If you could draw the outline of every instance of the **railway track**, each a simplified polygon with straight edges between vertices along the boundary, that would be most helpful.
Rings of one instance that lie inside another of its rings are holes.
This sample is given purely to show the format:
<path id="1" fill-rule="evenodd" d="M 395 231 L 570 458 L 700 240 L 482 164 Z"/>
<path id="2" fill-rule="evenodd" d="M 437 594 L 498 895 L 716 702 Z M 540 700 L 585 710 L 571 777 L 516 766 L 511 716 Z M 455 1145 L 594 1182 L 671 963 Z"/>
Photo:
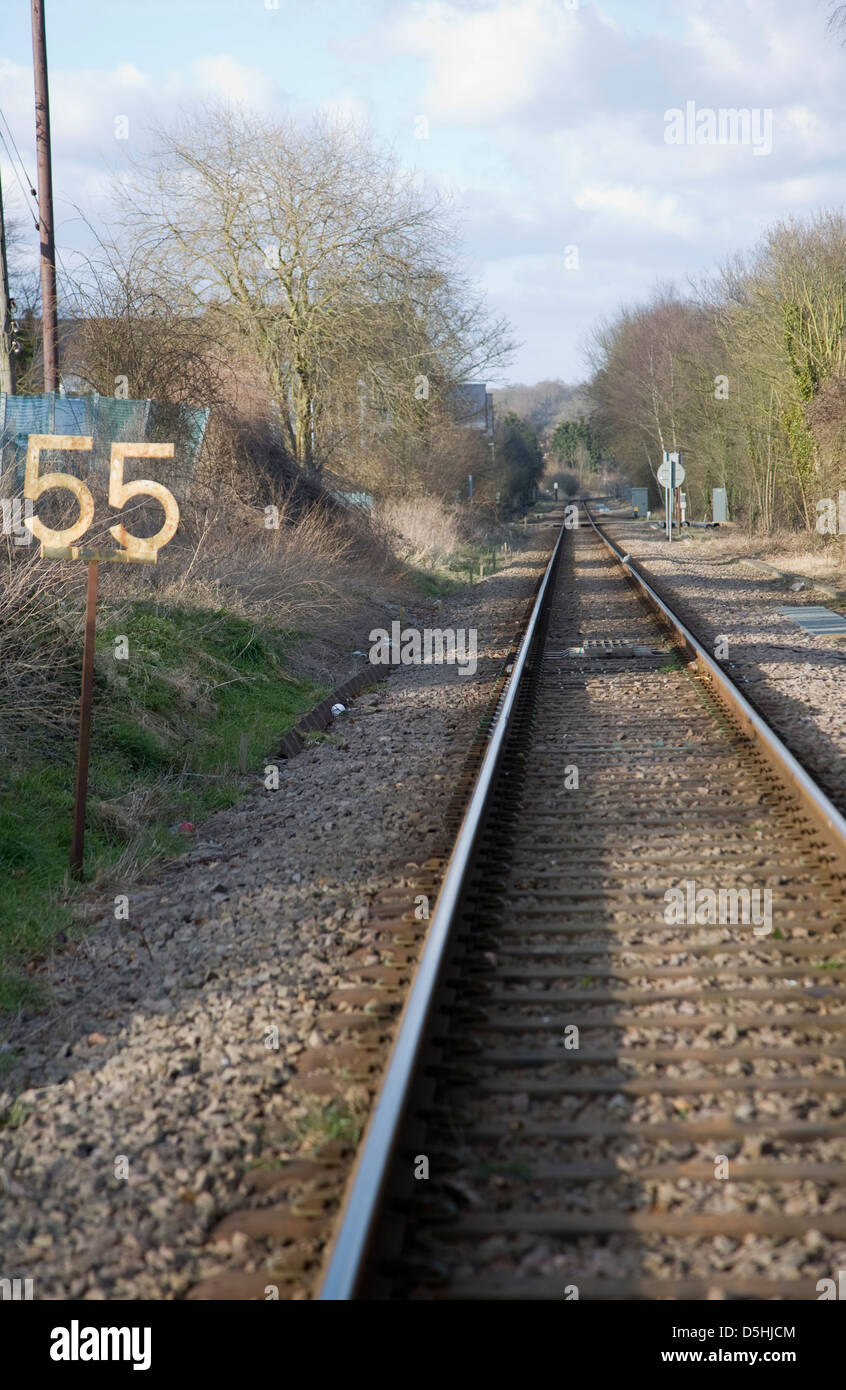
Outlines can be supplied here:
<path id="1" fill-rule="evenodd" d="M 817 1282 L 846 1267 L 846 823 L 720 670 L 583 511 L 581 528 L 561 533 L 520 650 L 450 862 L 327 1264 L 321 1299 L 815 1299 Z"/>

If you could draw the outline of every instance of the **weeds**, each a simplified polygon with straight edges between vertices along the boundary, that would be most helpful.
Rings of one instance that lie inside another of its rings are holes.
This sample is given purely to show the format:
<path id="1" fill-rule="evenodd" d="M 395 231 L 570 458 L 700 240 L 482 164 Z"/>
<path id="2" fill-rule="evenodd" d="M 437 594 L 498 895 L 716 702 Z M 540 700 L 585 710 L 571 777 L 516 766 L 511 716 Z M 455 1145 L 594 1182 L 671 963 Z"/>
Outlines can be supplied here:
<path id="1" fill-rule="evenodd" d="M 30 1108 L 18 1097 L 7 1111 L 0 1114 L 0 1128 L 17 1129 L 24 1123 L 30 1112 Z"/>
<path id="2" fill-rule="evenodd" d="M 440 566 L 461 548 L 466 538 L 461 525 L 459 509 L 448 507 L 435 496 L 419 496 L 407 498 L 391 498 L 384 500 L 376 510 L 376 520 L 399 539 L 401 552 L 411 566 Z"/>
<path id="3" fill-rule="evenodd" d="M 327 1141 L 336 1141 L 356 1146 L 363 1129 L 364 1115 L 342 1101 L 334 1100 L 324 1105 L 314 1104 L 309 1106 L 303 1115 L 296 1120 L 295 1137 L 306 1150 L 318 1149 Z"/>
<path id="4" fill-rule="evenodd" d="M 318 746 L 324 744 L 339 746 L 343 746 L 344 740 L 340 735 L 333 733 L 327 733 L 315 730 L 307 730 L 303 736 L 307 746 Z"/>

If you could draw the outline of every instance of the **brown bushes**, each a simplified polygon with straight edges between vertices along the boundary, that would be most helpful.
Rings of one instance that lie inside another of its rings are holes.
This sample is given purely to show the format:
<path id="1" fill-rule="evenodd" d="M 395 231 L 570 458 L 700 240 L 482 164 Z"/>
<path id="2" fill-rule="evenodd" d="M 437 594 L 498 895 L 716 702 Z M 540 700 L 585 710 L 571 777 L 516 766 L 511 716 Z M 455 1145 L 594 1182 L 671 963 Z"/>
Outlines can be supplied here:
<path id="1" fill-rule="evenodd" d="M 4 536 L 0 541 L 0 743 L 6 751 L 12 740 L 70 730 L 77 706 L 80 663 L 80 595 L 85 583 L 77 565 L 40 561 L 36 547 L 18 549 Z"/>

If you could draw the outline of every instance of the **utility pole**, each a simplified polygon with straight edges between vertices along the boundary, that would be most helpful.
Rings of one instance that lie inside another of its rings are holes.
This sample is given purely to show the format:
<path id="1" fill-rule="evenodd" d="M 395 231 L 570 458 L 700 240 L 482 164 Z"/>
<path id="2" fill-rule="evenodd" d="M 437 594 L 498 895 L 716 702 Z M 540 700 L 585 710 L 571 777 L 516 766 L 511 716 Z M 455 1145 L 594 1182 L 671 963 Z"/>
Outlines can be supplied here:
<path id="1" fill-rule="evenodd" d="M 50 131 L 44 0 L 31 0 L 36 122 L 38 201 L 41 243 L 40 248 L 44 392 L 54 392 L 58 386 L 58 331 Z"/>
<path id="2" fill-rule="evenodd" d="M 14 334 L 12 325 L 13 315 L 9 289 L 5 225 L 2 192 L 2 183 L 0 183 L 0 394 L 14 394 L 16 387 L 13 342 Z"/>

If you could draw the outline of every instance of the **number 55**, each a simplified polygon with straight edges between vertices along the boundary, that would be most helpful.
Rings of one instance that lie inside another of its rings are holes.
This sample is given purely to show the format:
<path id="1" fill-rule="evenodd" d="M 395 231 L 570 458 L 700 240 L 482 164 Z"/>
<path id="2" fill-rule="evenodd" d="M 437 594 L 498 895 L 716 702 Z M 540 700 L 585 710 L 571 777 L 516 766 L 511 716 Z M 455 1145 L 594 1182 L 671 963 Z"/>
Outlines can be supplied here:
<path id="1" fill-rule="evenodd" d="M 170 491 L 155 481 L 138 479 L 124 484 L 123 471 L 126 458 L 173 458 L 174 443 L 134 442 L 114 442 L 111 447 L 108 502 L 112 506 L 120 510 L 131 497 L 148 496 L 158 500 L 165 512 L 164 524 L 154 536 L 146 539 L 131 535 L 121 523 L 110 527 L 109 532 L 126 550 L 129 559 L 155 562 L 160 548 L 171 540 L 179 525 L 179 510 L 176 500 Z M 88 530 L 94 517 L 95 504 L 90 490 L 82 480 L 66 473 L 52 472 L 39 477 L 40 454 L 44 449 L 90 451 L 93 445 L 92 436 L 66 436 L 31 434 L 28 441 L 24 496 L 34 502 L 49 489 L 63 489 L 73 493 L 79 505 L 79 516 L 74 524 L 61 530 L 51 529 L 34 516 L 27 523 L 43 547 L 67 548 Z"/>
<path id="2" fill-rule="evenodd" d="M 109 528 L 110 533 L 126 550 L 133 560 L 156 560 L 158 550 L 172 539 L 179 525 L 179 511 L 177 502 L 171 492 L 162 485 L 152 480 L 138 479 L 127 483 L 123 482 L 123 472 L 126 458 L 172 458 L 174 454 L 174 443 L 134 442 L 114 442 L 111 447 L 110 474 L 108 499 L 109 505 L 120 510 L 130 498 L 138 496 L 152 496 L 162 505 L 165 515 L 164 524 L 154 536 L 145 539 L 130 534 L 122 523 Z"/>

